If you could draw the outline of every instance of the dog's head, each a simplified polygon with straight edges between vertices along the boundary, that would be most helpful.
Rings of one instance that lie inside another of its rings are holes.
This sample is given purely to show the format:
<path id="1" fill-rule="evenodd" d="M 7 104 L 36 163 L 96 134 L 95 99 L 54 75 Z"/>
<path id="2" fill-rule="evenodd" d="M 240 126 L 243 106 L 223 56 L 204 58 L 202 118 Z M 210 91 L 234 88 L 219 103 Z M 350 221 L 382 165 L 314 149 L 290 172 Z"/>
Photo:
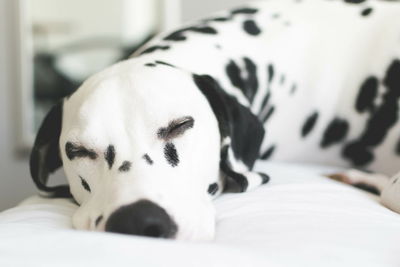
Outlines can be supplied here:
<path id="1" fill-rule="evenodd" d="M 221 192 L 225 184 L 234 185 L 236 191 L 245 191 L 244 185 L 220 171 L 221 150 L 230 138 L 230 112 L 224 108 L 226 100 L 211 77 L 195 75 L 165 64 L 141 64 L 129 59 L 89 78 L 74 94 L 51 110 L 43 122 L 35 141 L 31 156 L 31 174 L 37 186 L 43 193 L 53 197 L 67 197 L 71 194 L 80 206 L 73 218 L 73 226 L 79 229 L 102 230 L 146 236 L 198 240 L 212 239 L 214 233 L 214 209 L 212 205 L 212 197 Z M 47 187 L 48 175 L 62 165 L 70 186 Z"/>

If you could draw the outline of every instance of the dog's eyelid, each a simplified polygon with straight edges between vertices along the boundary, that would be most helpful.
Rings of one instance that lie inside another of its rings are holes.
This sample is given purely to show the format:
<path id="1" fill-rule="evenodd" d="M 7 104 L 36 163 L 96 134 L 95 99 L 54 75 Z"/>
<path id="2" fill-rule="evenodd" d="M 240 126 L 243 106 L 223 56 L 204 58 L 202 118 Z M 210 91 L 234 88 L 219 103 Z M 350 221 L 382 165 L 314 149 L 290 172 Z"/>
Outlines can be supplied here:
<path id="1" fill-rule="evenodd" d="M 157 134 L 160 139 L 169 140 L 173 138 L 175 138 L 181 135 L 187 130 L 194 127 L 194 121 L 193 117 L 189 116 L 186 116 L 181 118 L 171 121 L 167 127 L 159 129 Z"/>
<path id="2" fill-rule="evenodd" d="M 87 148 L 89 147 L 84 145 L 80 142 L 74 142 L 68 141 L 65 145 L 65 151 L 69 159 L 72 160 L 75 158 L 82 158 L 87 157 L 93 160 L 95 160 L 98 156 L 95 150 L 90 148 Z"/>

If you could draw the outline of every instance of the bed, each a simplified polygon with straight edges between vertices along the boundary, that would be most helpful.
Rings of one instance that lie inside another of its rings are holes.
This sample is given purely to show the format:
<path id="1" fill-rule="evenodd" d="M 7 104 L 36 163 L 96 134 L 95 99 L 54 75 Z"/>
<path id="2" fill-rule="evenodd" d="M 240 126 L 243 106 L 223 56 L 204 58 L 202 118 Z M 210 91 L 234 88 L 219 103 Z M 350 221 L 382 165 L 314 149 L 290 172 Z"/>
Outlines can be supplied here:
<path id="1" fill-rule="evenodd" d="M 271 183 L 253 191 L 242 194 L 226 194 L 216 200 L 217 216 L 217 234 L 214 242 L 186 242 L 154 239 L 107 233 L 72 230 L 70 218 L 77 206 L 71 201 L 63 199 L 45 199 L 35 196 L 26 199 L 18 206 L 0 213 L 0 266 L 186 266 L 319 266 L 386 266 L 400 266 L 400 215 L 380 205 L 375 196 L 325 178 L 321 174 L 328 173 L 337 169 L 325 166 L 271 162 L 257 164 L 256 169 L 266 171 L 272 178 Z"/>

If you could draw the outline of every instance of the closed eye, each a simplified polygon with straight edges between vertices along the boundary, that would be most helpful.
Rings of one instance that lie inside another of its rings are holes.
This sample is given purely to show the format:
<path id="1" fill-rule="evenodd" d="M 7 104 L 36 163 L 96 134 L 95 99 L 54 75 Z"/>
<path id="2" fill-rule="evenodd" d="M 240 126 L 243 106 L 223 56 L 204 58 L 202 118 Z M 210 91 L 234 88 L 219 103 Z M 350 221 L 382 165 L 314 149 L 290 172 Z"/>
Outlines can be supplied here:
<path id="1" fill-rule="evenodd" d="M 161 139 L 167 141 L 182 135 L 183 133 L 189 129 L 193 128 L 194 124 L 194 118 L 190 116 L 187 116 L 174 120 L 169 123 L 167 127 L 160 128 L 157 133 L 157 136 Z"/>

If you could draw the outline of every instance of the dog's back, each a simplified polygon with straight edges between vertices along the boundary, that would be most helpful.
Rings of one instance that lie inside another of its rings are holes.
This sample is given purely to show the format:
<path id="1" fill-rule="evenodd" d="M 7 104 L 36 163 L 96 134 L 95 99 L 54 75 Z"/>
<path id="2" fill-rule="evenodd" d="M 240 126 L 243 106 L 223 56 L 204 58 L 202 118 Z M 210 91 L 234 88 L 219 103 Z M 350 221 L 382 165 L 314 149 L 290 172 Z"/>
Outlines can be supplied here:
<path id="1" fill-rule="evenodd" d="M 316 162 L 363 167 L 390 174 L 397 170 L 400 153 L 399 133 L 400 126 L 397 122 L 400 84 L 400 4 L 387 1 L 311 1 L 277 0 L 275 1 L 255 2 L 245 7 L 217 14 L 213 17 L 195 22 L 180 30 L 158 36 L 133 56 L 147 59 L 151 62 L 159 60 L 199 74 L 207 74 L 215 78 L 225 90 L 251 109 L 265 125 L 267 134 L 261 149 L 261 158 L 267 159 Z"/>

